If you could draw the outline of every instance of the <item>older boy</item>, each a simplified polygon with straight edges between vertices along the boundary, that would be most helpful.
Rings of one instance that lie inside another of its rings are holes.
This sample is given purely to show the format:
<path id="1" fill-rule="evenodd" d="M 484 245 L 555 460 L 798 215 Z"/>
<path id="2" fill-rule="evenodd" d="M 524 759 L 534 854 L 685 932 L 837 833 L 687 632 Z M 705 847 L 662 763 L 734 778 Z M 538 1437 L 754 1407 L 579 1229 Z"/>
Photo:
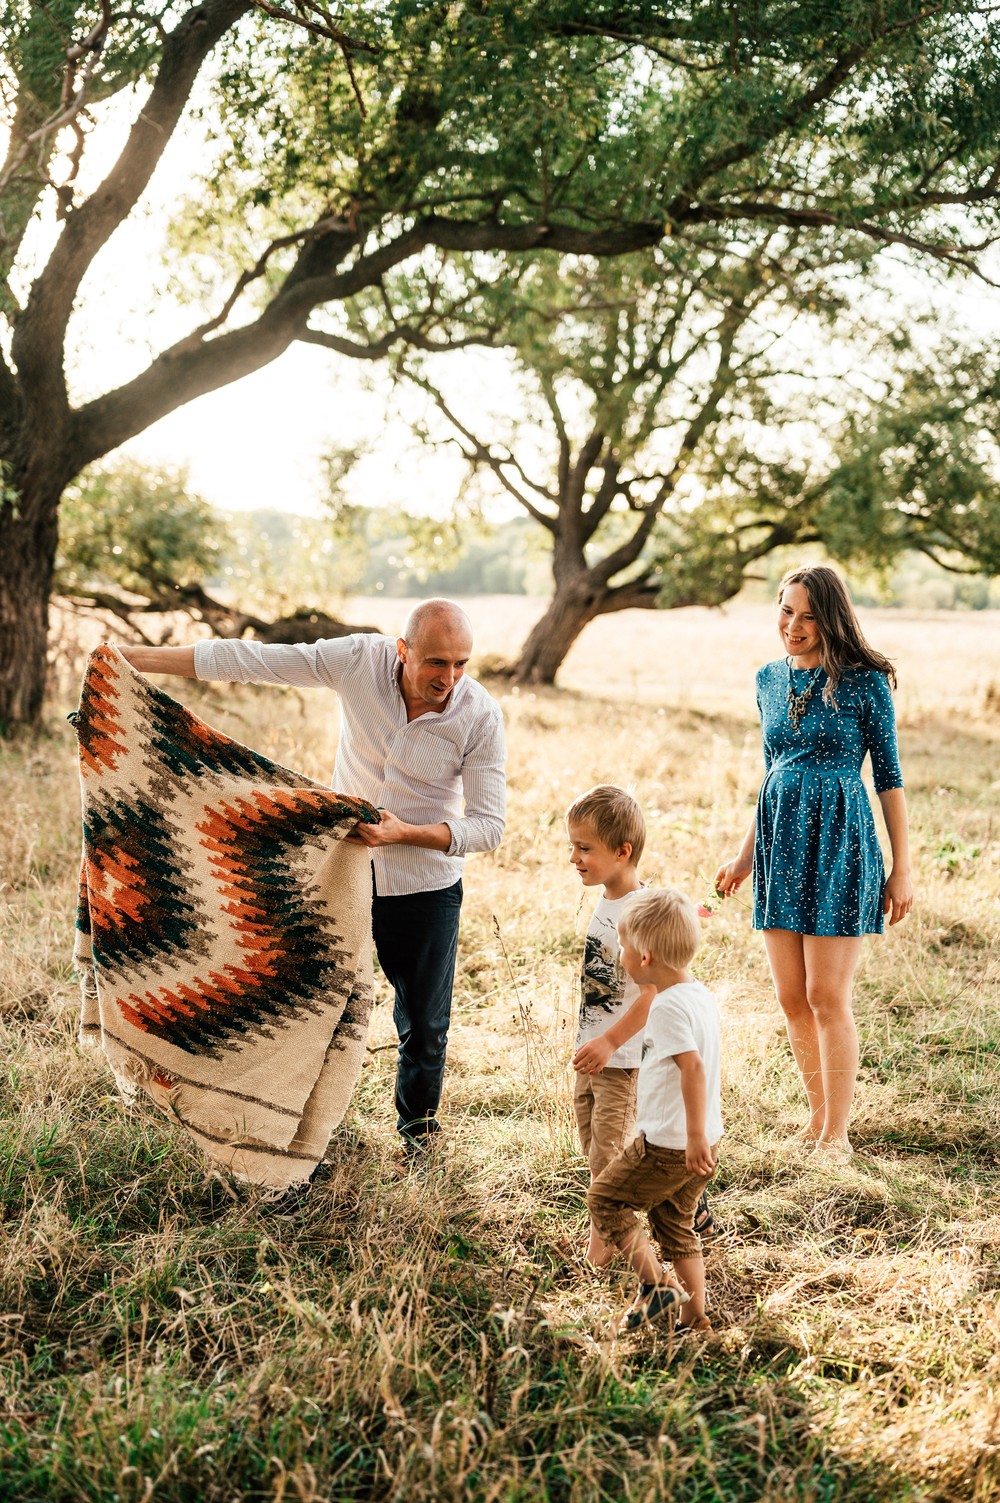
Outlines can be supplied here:
<path id="1" fill-rule="evenodd" d="M 641 809 L 630 793 L 614 785 L 598 785 L 574 801 L 565 815 L 572 863 L 585 886 L 601 886 L 603 890 L 588 927 L 582 964 L 580 1017 L 573 1063 L 577 1073 L 573 1100 L 581 1145 L 594 1180 L 631 1138 L 635 1113 L 637 1074 L 642 1052 L 641 1033 L 654 992 L 650 985 L 643 993 L 622 969 L 616 928 L 626 902 L 643 887 L 636 870 L 645 843 L 645 824 Z M 606 1245 L 592 1223 L 584 1263 L 601 1269 L 614 1258 L 614 1249 Z M 603 1047 L 605 1034 L 625 1023 L 623 1034 L 611 1047 Z"/>
<path id="2" fill-rule="evenodd" d="M 640 1282 L 636 1296 L 619 1327 L 630 1331 L 686 1305 L 686 1322 L 677 1330 L 711 1331 L 705 1304 L 704 1260 L 693 1222 L 699 1197 L 715 1170 L 718 1142 L 721 1137 L 719 1012 L 714 997 L 688 970 L 701 936 L 695 906 L 677 889 L 646 890 L 635 895 L 623 909 L 618 926 L 622 965 L 637 986 L 656 989 L 647 1019 L 639 1074 L 635 1140 L 593 1182 L 587 1198 L 591 1217 L 601 1239 L 626 1254 Z M 639 1225 L 635 1212 L 646 1210 L 663 1258 L 671 1262 L 679 1283 L 672 1280 Z"/>

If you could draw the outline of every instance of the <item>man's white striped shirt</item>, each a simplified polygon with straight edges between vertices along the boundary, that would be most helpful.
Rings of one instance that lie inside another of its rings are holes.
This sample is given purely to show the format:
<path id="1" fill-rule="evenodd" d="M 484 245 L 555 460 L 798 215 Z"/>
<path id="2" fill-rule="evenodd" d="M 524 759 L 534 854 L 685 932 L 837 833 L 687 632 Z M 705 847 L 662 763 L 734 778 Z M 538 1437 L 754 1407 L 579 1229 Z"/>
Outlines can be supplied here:
<path id="1" fill-rule="evenodd" d="M 479 683 L 465 675 L 455 686 L 444 711 L 430 711 L 409 722 L 398 680 L 399 661 L 394 640 L 375 634 L 357 634 L 310 644 L 264 644 L 252 641 L 211 640 L 195 644 L 195 673 L 200 680 L 324 687 L 337 691 L 342 705 L 341 729 L 332 783 L 339 792 L 364 798 L 411 824 L 448 823 L 452 838 L 447 853 L 405 845 L 389 845 L 372 851 L 377 892 L 381 895 L 400 895 L 449 887 L 462 875 L 465 854 L 493 850 L 501 840 L 505 823 L 505 746 L 501 708 Z"/>

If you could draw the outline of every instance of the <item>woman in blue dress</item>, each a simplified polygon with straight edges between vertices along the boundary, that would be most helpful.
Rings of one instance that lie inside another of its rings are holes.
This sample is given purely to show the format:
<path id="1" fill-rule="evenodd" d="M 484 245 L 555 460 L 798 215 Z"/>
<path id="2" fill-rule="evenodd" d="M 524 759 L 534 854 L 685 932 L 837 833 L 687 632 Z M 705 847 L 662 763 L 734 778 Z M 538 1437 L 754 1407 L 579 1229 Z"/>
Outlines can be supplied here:
<path id="1" fill-rule="evenodd" d="M 761 930 L 791 1047 L 808 1095 L 810 1118 L 798 1137 L 815 1152 L 843 1162 L 852 1154 L 847 1125 L 860 1061 L 851 989 L 865 933 L 882 933 L 885 915 L 894 926 L 912 907 L 905 797 L 899 768 L 891 690 L 896 681 L 892 664 L 865 641 L 844 583 L 831 568 L 814 566 L 796 569 L 784 577 L 778 595 L 778 631 L 786 656 L 760 668 L 756 679 L 766 769 L 754 821 L 736 858 L 719 868 L 715 883 L 720 896 L 730 896 L 753 873 L 754 927 Z M 887 879 L 869 800 L 859 772 L 866 754 L 870 754 L 875 787 L 891 846 L 892 867 Z"/>

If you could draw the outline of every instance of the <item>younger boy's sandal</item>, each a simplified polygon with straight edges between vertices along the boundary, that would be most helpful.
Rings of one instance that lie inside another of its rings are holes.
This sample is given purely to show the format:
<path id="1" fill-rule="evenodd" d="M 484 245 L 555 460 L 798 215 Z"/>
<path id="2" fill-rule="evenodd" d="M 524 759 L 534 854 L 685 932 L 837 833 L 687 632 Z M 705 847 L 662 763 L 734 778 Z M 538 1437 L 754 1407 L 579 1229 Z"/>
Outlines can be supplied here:
<path id="1" fill-rule="evenodd" d="M 706 1195 L 703 1191 L 697 1203 L 694 1218 L 693 1229 L 703 1242 L 718 1237 L 720 1230 L 711 1210 Z"/>
<path id="2" fill-rule="evenodd" d="M 694 1355 L 705 1341 L 714 1335 L 714 1329 L 707 1316 L 701 1316 L 688 1323 L 677 1320 L 670 1331 L 671 1346 L 668 1361 L 682 1361 Z"/>
<path id="3" fill-rule="evenodd" d="M 701 1336 L 706 1336 L 714 1334 L 714 1328 L 707 1316 L 701 1316 L 688 1323 L 679 1321 L 674 1325 L 672 1335 L 675 1340 L 689 1340 L 694 1337 Z"/>
<path id="4" fill-rule="evenodd" d="M 578 1283 L 599 1272 L 593 1265 L 588 1263 L 586 1259 L 578 1255 L 573 1255 L 565 1259 L 554 1267 L 549 1277 L 551 1283 L 558 1285 L 570 1285 Z"/>
<path id="5" fill-rule="evenodd" d="M 674 1284 L 661 1284 L 647 1285 L 643 1284 L 632 1307 L 626 1312 L 619 1326 L 621 1332 L 638 1330 L 645 1325 L 657 1322 L 678 1309 L 691 1298 L 685 1290 Z"/>

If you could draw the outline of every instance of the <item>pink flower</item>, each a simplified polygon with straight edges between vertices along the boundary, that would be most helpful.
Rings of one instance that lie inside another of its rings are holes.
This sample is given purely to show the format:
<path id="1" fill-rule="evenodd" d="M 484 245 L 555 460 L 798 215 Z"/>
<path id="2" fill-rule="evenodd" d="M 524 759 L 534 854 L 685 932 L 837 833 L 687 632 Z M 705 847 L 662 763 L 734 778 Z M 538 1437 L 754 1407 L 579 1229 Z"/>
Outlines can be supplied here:
<path id="1" fill-rule="evenodd" d="M 715 915 L 715 911 L 713 908 L 702 903 L 697 905 L 697 911 L 699 918 L 709 918 Z"/>

